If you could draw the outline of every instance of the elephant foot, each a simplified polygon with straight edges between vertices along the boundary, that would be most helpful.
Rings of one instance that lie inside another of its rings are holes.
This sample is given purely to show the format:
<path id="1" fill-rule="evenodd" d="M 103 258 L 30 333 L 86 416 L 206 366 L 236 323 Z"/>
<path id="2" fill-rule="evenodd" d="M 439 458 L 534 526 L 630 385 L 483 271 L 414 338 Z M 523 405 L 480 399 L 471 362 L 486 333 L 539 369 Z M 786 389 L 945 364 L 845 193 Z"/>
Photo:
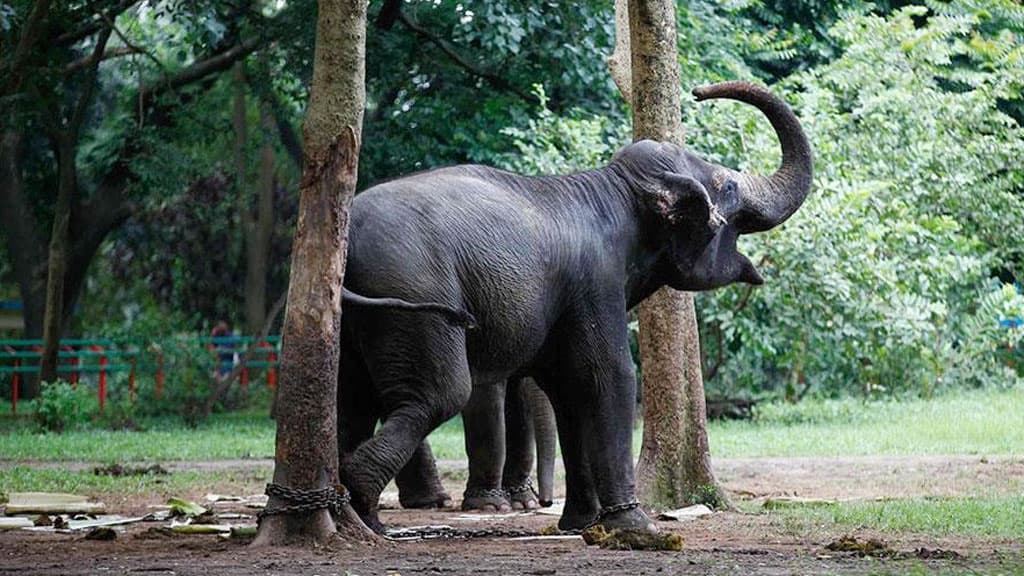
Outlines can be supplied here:
<path id="1" fill-rule="evenodd" d="M 513 510 L 534 510 L 541 506 L 539 497 L 533 486 L 531 479 L 528 476 L 523 482 L 506 488 L 509 501 Z"/>
<path id="2" fill-rule="evenodd" d="M 379 518 L 378 513 L 378 509 L 374 507 L 368 510 L 364 511 L 359 510 L 357 506 L 353 505 L 353 509 L 355 509 L 356 513 L 365 525 L 376 534 L 381 535 L 385 533 L 386 528 Z"/>
<path id="3" fill-rule="evenodd" d="M 654 533 L 658 532 L 657 526 L 639 506 L 638 502 L 606 507 L 601 510 L 593 524 L 604 526 L 605 530 L 609 532 L 613 530 L 634 530 Z"/>
<path id="4" fill-rule="evenodd" d="M 442 490 L 437 492 L 429 493 L 408 495 L 404 493 L 400 492 L 399 499 L 401 506 L 406 509 L 440 509 L 451 508 L 454 506 L 454 502 L 450 496 Z"/>
<path id="5" fill-rule="evenodd" d="M 463 495 L 462 510 L 467 511 L 474 510 L 496 512 L 509 512 L 512 508 L 505 491 L 500 489 L 471 488 L 467 488 Z"/>
<path id="6" fill-rule="evenodd" d="M 567 505 L 558 523 L 558 528 L 562 531 L 570 532 L 582 530 L 593 524 L 598 515 L 597 509 L 573 510 Z"/>

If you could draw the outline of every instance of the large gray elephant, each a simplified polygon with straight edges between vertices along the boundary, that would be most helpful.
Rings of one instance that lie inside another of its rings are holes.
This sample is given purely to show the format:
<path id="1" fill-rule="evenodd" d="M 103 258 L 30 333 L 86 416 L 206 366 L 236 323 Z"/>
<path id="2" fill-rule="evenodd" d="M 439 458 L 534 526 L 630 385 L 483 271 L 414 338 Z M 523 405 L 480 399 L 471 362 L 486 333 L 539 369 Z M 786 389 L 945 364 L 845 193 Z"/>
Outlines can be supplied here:
<path id="1" fill-rule="evenodd" d="M 438 425 L 462 411 L 475 389 L 531 375 L 553 402 L 566 474 L 566 505 L 558 527 L 577 530 L 597 521 L 609 528 L 655 528 L 635 499 L 631 443 L 636 383 L 627 338 L 627 311 L 663 285 L 682 290 L 708 290 L 735 282 L 762 283 L 761 275 L 735 245 L 739 235 L 775 228 L 797 210 L 810 190 L 812 171 L 811 149 L 796 117 L 784 102 L 756 85 L 732 82 L 695 89 L 698 99 L 729 98 L 755 105 L 768 117 L 782 144 L 782 164 L 771 177 L 744 174 L 709 162 L 673 144 L 642 141 L 624 147 L 606 167 L 560 177 L 527 177 L 483 166 L 463 166 L 434 170 L 380 184 L 355 197 L 351 212 L 346 289 L 367 299 L 362 303 L 347 298 L 342 323 L 342 355 L 339 382 L 339 440 L 341 481 L 350 491 L 354 508 L 371 529 L 382 530 L 376 506 L 383 487 L 410 462 L 425 458 L 423 438 Z M 439 314 L 368 305 L 376 298 L 389 298 L 409 308 L 427 302 L 449 312 Z"/>

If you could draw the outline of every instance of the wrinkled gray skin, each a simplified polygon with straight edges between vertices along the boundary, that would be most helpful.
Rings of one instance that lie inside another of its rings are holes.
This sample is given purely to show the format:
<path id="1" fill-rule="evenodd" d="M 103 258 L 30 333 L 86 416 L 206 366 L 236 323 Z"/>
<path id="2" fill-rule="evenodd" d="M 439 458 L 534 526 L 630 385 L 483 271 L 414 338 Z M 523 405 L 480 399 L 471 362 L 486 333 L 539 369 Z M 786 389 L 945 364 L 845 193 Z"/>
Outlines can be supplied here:
<path id="1" fill-rule="evenodd" d="M 383 487 L 410 462 L 422 467 L 428 455 L 423 439 L 431 430 L 466 407 L 472 390 L 531 375 L 553 404 L 566 473 L 567 502 L 558 527 L 577 530 L 597 520 L 607 528 L 655 528 L 640 508 L 615 508 L 635 501 L 631 437 L 636 386 L 627 337 L 626 311 L 665 284 L 680 290 L 706 290 L 736 282 L 762 282 L 750 261 L 736 250 L 737 235 L 773 228 L 797 210 L 811 187 L 811 153 L 798 121 L 786 105 L 763 89 L 745 83 L 726 83 L 694 90 L 699 99 L 727 97 L 752 103 L 768 116 L 783 146 L 783 164 L 769 178 L 742 174 L 707 162 L 676 145 L 644 141 L 624 147 L 606 167 L 561 177 L 526 177 L 482 166 L 461 166 L 430 171 L 378 185 L 355 197 L 352 207 L 345 287 L 368 298 L 394 298 L 413 303 L 434 303 L 467 313 L 477 327 L 468 330 L 441 315 L 349 303 L 343 312 L 341 370 L 339 380 L 339 441 L 341 482 L 351 490 L 353 508 L 372 529 L 382 530 L 376 505 Z"/>

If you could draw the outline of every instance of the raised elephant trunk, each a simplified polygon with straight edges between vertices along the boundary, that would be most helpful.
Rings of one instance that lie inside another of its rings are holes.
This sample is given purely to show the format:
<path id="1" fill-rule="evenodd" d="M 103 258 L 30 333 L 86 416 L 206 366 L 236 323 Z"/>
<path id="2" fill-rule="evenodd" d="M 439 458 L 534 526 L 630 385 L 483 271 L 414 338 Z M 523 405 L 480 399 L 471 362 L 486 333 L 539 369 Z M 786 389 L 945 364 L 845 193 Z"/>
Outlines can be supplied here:
<path id="1" fill-rule="evenodd" d="M 768 177 L 736 173 L 730 170 L 721 176 L 732 178 L 737 182 L 741 200 L 735 224 L 740 233 L 752 233 L 770 229 L 784 222 L 800 207 L 810 190 L 813 173 L 813 162 L 810 146 L 798 119 L 786 103 L 764 88 L 754 84 L 736 81 L 720 83 L 696 88 L 692 91 L 698 101 L 719 98 L 738 100 L 755 106 L 769 119 L 780 141 L 782 150 L 782 163 L 775 173 Z"/>

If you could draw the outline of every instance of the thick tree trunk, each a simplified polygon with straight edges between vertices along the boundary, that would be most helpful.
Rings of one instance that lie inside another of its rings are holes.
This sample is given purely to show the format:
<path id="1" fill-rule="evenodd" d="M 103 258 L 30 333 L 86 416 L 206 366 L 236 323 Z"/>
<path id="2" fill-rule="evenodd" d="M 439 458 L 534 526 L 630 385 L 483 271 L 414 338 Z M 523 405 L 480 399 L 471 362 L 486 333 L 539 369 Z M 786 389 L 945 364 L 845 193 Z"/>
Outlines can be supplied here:
<path id="1" fill-rule="evenodd" d="M 644 433 L 637 473 L 637 494 L 648 506 L 675 507 L 698 501 L 717 506 L 728 504 L 712 473 L 706 431 L 706 419 L 698 333 L 692 294 L 674 291 L 666 286 L 640 305 L 640 351 L 644 391 Z M 629 0 L 628 19 L 622 17 L 627 0 L 616 0 L 617 36 L 629 35 L 630 63 L 628 68 L 621 54 L 624 41 L 617 41 L 616 53 L 609 61 L 613 75 L 625 95 L 632 93 L 634 140 L 651 139 L 684 144 L 685 138 L 680 119 L 680 85 L 676 49 L 676 25 L 675 4 L 670 0 Z"/>
<path id="2" fill-rule="evenodd" d="M 360 130 L 365 98 L 364 91 L 366 0 L 320 0 L 311 95 L 304 128 L 305 153 L 297 229 L 294 241 L 288 299 L 283 335 L 281 378 L 276 418 L 278 422 L 273 483 L 297 490 L 312 491 L 336 487 L 339 479 L 337 442 L 336 401 L 342 288 L 348 231 L 348 212 L 356 181 Z M 326 509 L 263 517 L 254 546 L 329 542 L 337 526 L 369 534 L 352 509 L 345 503 L 334 520 Z M 268 509 L 292 504 L 271 496 Z"/>
<path id="3" fill-rule="evenodd" d="M 68 233 L 70 225 L 71 205 L 76 186 L 75 149 L 75 142 L 69 134 L 59 133 L 55 139 L 58 169 L 58 191 L 49 249 L 45 312 L 43 330 L 44 348 L 40 366 L 40 379 L 44 382 L 51 382 L 57 379 L 57 371 L 59 344 L 64 322 L 64 293 L 68 254 Z"/>

